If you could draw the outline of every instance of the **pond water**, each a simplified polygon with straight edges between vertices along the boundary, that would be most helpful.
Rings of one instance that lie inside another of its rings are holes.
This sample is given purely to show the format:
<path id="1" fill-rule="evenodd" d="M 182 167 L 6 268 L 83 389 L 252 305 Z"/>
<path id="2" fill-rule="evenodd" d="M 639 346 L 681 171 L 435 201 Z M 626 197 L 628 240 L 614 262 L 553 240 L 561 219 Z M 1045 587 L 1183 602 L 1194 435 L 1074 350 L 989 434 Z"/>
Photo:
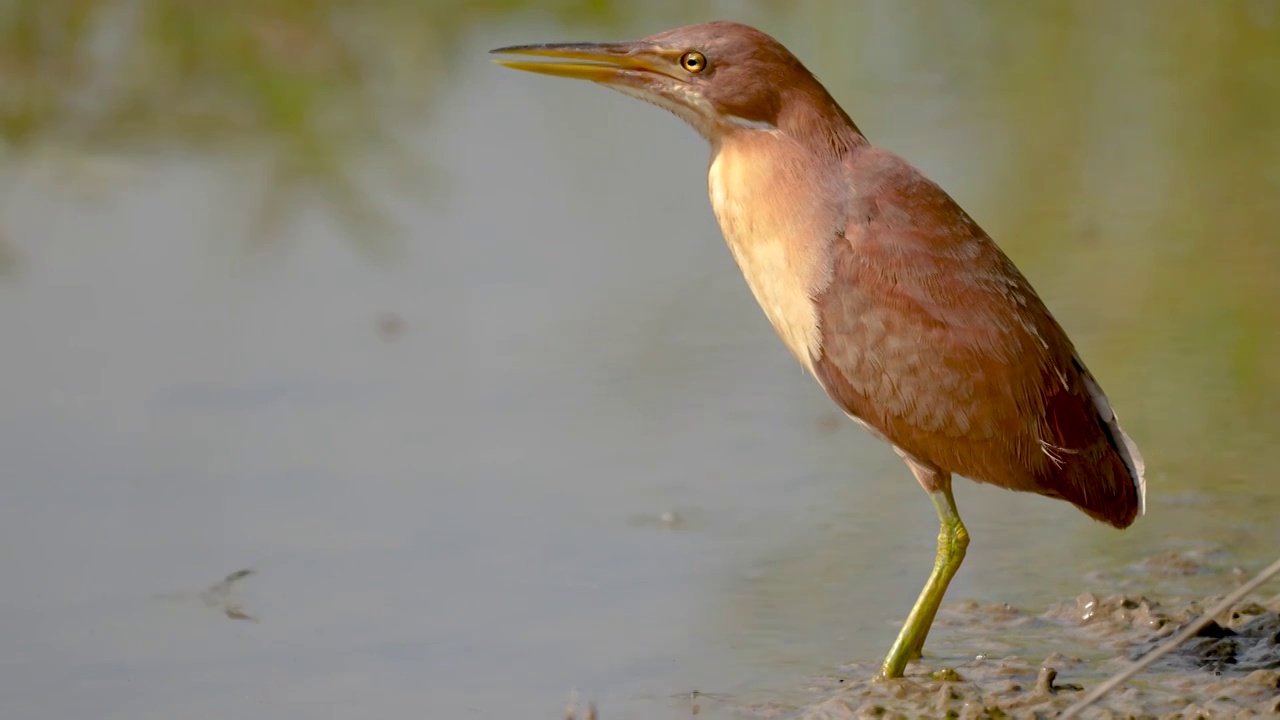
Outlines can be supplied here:
<path id="1" fill-rule="evenodd" d="M 0 176 L 0 327 L 6 371 L 0 377 L 0 576 L 0 710 L 12 718 L 556 717 L 575 687 L 612 718 L 685 717 L 693 689 L 730 700 L 702 699 L 703 715 L 728 715 L 736 702 L 786 702 L 811 676 L 885 652 L 931 566 L 937 523 L 929 502 L 894 454 L 842 418 L 779 343 L 738 275 L 706 203 L 704 141 L 664 112 L 591 85 L 509 72 L 489 64 L 488 48 L 524 42 L 628 38 L 715 16 L 753 22 L 782 39 L 823 79 L 873 141 L 906 155 L 946 186 L 1016 260 L 1072 335 L 1147 457 L 1149 515 L 1125 533 L 1099 525 L 1064 504 L 960 482 L 955 493 L 974 542 L 948 597 L 1043 608 L 1154 552 L 1215 546 L 1249 569 L 1271 559 L 1280 540 L 1276 429 L 1280 419 L 1280 202 L 1280 34 L 1274 2 L 1220 3 L 1149 16 L 1136 3 L 1117 8 L 805 3 L 794 8 L 723 2 L 551 13 L 424 8 L 426 39 L 382 21 L 387 64 L 421 60 L 419 43 L 444 42 L 436 64 L 378 88 L 429 88 L 416 112 L 404 113 L 395 92 L 370 93 L 401 146 L 358 124 L 337 139 L 362 159 L 330 153 L 384 224 L 354 224 L 334 215 L 331 194 L 306 192 L 270 223 L 259 220 L 280 176 L 262 163 L 280 151 L 280 127 L 244 123 L 212 140 L 176 121 L 86 129 L 53 114 L 21 134 L 10 121 Z M 329 5 L 319 2 L 274 18 L 306 42 Z M 943 628 L 929 638 L 935 656 L 961 660 L 973 652 Z M 199 594 L 238 569 L 233 604 Z M 373 3 L 368 14 L 408 12 Z"/>

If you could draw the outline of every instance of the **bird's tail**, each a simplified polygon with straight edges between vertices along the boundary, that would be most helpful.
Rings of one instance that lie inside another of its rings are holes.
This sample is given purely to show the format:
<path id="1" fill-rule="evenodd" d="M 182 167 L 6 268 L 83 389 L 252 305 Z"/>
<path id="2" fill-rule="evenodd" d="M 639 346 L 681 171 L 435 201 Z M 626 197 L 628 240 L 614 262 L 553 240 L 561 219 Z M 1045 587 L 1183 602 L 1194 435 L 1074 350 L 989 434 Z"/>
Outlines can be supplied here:
<path id="1" fill-rule="evenodd" d="M 1069 473 L 1089 473 L 1092 477 L 1071 478 L 1064 486 L 1077 489 L 1079 497 L 1067 498 L 1090 516 L 1119 528 L 1126 528 L 1145 512 L 1145 463 L 1135 443 L 1121 428 L 1117 417 L 1097 382 L 1077 358 L 1076 363 L 1097 414 L 1104 437 L 1086 452 L 1085 462 L 1073 463 L 1066 469 Z"/>

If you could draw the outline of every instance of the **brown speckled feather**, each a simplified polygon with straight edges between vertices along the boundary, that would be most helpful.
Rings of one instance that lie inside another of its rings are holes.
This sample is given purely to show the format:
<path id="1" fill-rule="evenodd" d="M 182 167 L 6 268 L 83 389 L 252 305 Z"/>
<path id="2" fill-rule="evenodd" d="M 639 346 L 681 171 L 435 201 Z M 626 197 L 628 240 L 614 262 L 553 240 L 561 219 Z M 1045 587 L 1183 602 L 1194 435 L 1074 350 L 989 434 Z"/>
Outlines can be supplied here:
<path id="1" fill-rule="evenodd" d="M 812 363 L 815 375 L 838 404 L 907 454 L 938 469 L 1002 487 L 1065 499 L 1095 518 L 1119 527 L 1129 526 L 1140 512 L 1140 458 L 1121 432 L 1103 394 L 1078 358 L 1068 337 L 1012 262 L 945 192 L 904 161 L 887 152 L 865 145 L 845 159 L 849 179 L 857 183 L 844 233 L 831 240 L 832 282 L 815 297 L 822 344 Z"/>

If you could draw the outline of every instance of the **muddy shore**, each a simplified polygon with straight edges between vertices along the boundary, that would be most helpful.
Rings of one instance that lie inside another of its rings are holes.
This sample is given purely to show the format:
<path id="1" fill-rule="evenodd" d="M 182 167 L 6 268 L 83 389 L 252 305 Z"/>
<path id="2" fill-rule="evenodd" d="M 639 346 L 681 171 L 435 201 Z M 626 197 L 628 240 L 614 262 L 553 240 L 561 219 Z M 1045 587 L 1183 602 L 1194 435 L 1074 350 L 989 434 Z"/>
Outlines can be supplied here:
<path id="1" fill-rule="evenodd" d="M 703 717 L 815 720 L 938 718 L 979 719 L 1055 717 L 1090 689 L 1179 630 L 1248 579 L 1250 572 L 1231 564 L 1231 554 L 1209 548 L 1159 554 L 1116 573 L 1088 578 L 1088 590 L 1039 611 L 1006 605 L 956 601 L 943 603 L 922 662 L 911 664 L 905 678 L 889 682 L 873 681 L 879 665 L 870 661 L 849 664 L 817 678 L 799 694 L 800 702 L 749 704 L 725 700 L 703 709 Z M 1280 716 L 1280 597 L 1271 586 L 1259 596 L 1246 598 L 1218 616 L 1195 637 L 1089 709 L 1083 717 L 1115 719 L 1232 719 Z M 1054 652 L 1034 657 L 1018 651 L 1030 647 L 1054 647 Z M 601 708 L 600 717 L 608 720 L 608 708 Z M 1194 591 L 1179 594 L 1168 588 Z"/>
<path id="2" fill-rule="evenodd" d="M 1163 553 L 1137 564 L 1119 576 L 1094 578 L 1092 589 L 1040 612 L 1001 604 L 945 603 L 933 634 L 944 639 L 944 647 L 987 645 L 991 650 L 960 663 L 927 656 L 901 680 L 887 683 L 873 682 L 875 663 L 851 664 L 814 683 L 812 704 L 798 708 L 741 708 L 747 717 L 793 717 L 808 720 L 843 720 L 847 718 L 957 718 L 1054 717 L 1073 703 L 1089 688 L 1154 647 L 1248 579 L 1246 571 L 1230 564 L 1228 554 L 1210 549 Z M 1236 718 L 1273 717 L 1280 713 L 1280 595 L 1247 598 L 1224 612 L 1194 638 L 1094 706 L 1085 716 L 1096 718 Z M 1059 650 L 1042 658 L 999 653 L 1003 641 L 1027 633 L 1052 636 Z M 1217 594 L 1183 597 L 1136 591 L 1135 586 L 1159 588 L 1182 578 L 1194 579 L 1187 587 L 1217 587 Z"/>

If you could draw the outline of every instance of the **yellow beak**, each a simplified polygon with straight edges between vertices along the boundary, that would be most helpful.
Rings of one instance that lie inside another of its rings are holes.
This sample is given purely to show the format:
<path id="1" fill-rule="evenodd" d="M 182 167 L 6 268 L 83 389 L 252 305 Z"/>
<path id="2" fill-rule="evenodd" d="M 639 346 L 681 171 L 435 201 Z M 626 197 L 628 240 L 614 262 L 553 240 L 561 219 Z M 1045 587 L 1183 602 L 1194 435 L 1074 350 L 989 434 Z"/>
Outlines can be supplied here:
<path id="1" fill-rule="evenodd" d="M 555 76 L 574 78 L 609 83 L 640 74 L 657 74 L 679 79 L 677 58 L 669 57 L 670 51 L 636 43 L 574 43 L 513 46 L 491 50 L 492 54 L 524 55 L 572 60 L 572 62 L 535 62 L 500 59 L 495 63 L 513 69 Z"/>

